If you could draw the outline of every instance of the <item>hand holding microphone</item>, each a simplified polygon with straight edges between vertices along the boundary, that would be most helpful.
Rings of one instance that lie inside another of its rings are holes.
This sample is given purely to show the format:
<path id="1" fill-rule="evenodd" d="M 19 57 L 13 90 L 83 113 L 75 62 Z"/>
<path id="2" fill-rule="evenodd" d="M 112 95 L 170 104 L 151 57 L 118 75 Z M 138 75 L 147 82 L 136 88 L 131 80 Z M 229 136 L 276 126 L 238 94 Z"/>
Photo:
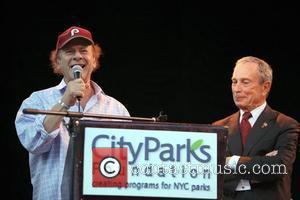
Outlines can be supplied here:
<path id="1" fill-rule="evenodd" d="M 70 70 L 72 71 L 70 71 L 73 76 L 73 80 L 71 80 L 67 83 L 67 87 L 65 92 L 61 100 L 65 104 L 69 106 L 69 107 L 74 105 L 77 102 L 75 101 L 80 102 L 80 101 L 84 94 L 85 88 L 85 84 L 83 80 L 81 79 L 81 75 L 83 70 L 81 66 L 79 65 L 74 65 Z M 78 106 L 80 106 L 80 103 L 78 103 Z"/>

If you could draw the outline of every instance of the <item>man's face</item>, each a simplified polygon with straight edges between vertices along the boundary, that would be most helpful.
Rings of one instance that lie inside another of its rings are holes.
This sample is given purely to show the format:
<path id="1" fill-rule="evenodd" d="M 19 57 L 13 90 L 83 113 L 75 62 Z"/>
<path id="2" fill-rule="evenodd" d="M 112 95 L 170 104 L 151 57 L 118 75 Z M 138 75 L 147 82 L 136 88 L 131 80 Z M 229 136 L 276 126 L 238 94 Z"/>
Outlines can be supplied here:
<path id="1" fill-rule="evenodd" d="M 239 63 L 234 69 L 232 77 L 232 89 L 233 99 L 237 107 L 245 111 L 250 111 L 263 104 L 266 99 L 271 86 L 271 83 L 267 81 L 267 82 L 262 83 L 259 77 L 259 73 L 257 64 L 252 62 L 246 62 L 242 63 Z"/>
<path id="2" fill-rule="evenodd" d="M 95 61 L 93 46 L 85 40 L 80 38 L 76 39 L 74 39 L 67 43 L 63 48 L 58 51 L 58 57 L 57 61 L 62 70 L 64 77 L 65 81 L 68 82 L 73 79 L 74 79 L 73 74 L 71 68 L 75 65 L 80 65 L 83 69 L 82 73 L 81 74 L 82 78 L 86 83 L 90 81 L 91 75 L 96 66 L 96 59 Z"/>

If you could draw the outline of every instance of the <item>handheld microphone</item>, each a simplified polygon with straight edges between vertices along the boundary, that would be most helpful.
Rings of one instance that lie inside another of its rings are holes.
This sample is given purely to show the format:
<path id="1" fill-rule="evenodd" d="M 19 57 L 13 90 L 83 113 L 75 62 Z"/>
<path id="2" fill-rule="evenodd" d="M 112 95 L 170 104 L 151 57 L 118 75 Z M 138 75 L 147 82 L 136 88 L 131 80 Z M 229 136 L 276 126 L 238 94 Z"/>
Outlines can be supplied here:
<path id="1" fill-rule="evenodd" d="M 82 68 L 80 65 L 74 65 L 72 68 L 73 75 L 74 79 L 82 78 L 81 77 L 81 73 L 83 69 Z"/>
<path id="2" fill-rule="evenodd" d="M 83 69 L 82 68 L 80 65 L 75 65 L 72 67 L 72 71 L 74 79 L 82 78 L 81 77 L 81 73 Z M 76 97 L 79 102 L 80 100 L 80 98 L 82 97 Z"/>

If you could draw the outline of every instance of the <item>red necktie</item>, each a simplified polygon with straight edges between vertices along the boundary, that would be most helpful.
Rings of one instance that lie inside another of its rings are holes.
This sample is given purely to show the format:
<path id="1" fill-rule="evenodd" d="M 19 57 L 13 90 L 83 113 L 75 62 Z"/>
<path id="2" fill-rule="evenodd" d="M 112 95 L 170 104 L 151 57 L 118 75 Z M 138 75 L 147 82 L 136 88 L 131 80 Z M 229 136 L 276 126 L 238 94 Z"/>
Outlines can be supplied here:
<path id="1" fill-rule="evenodd" d="M 242 140 L 243 146 L 245 146 L 247 138 L 249 134 L 251 127 L 251 125 L 248 120 L 252 116 L 250 112 L 245 112 L 243 115 L 242 120 L 240 124 L 240 129 Z"/>

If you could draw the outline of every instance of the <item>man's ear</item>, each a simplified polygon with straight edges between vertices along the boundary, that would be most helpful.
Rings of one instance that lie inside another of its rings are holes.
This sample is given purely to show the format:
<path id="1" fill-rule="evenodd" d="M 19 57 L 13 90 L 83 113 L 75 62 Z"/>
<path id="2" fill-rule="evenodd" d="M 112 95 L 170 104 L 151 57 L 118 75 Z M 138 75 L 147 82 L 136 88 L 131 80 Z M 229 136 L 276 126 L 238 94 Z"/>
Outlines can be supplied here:
<path id="1" fill-rule="evenodd" d="M 270 81 L 266 81 L 265 83 L 264 81 L 263 88 L 263 93 L 266 95 L 268 95 L 269 91 L 270 93 L 271 86 L 271 82 Z"/>
<path id="2" fill-rule="evenodd" d="M 62 74 L 63 74 L 63 71 L 61 67 L 61 61 L 62 63 L 60 56 L 58 52 L 55 60 L 56 64 L 56 69 L 57 73 Z"/>
<path id="3" fill-rule="evenodd" d="M 93 72 L 95 70 L 97 66 L 96 58 L 97 57 L 93 56 Z"/>

